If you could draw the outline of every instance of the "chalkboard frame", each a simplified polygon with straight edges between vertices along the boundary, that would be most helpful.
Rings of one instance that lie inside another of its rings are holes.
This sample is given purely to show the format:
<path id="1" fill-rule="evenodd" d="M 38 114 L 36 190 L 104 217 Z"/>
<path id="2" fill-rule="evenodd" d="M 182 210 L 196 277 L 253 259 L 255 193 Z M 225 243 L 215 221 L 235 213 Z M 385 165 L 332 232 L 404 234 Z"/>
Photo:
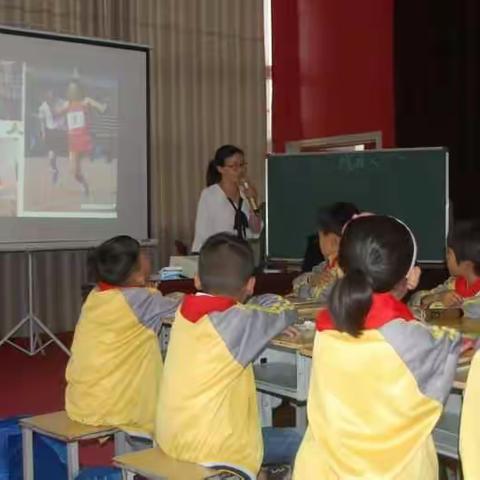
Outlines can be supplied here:
<path id="1" fill-rule="evenodd" d="M 444 242 L 446 247 L 447 238 L 449 227 L 450 197 L 449 186 L 449 152 L 446 147 L 439 146 L 435 147 L 400 148 L 394 149 L 378 149 L 361 151 L 343 152 L 302 152 L 296 153 L 292 152 L 282 153 L 271 153 L 266 156 L 265 161 L 265 196 L 266 200 L 265 215 L 265 262 L 279 262 L 293 264 L 301 264 L 304 258 L 292 257 L 276 257 L 270 255 L 269 226 L 269 191 L 268 187 L 269 183 L 269 170 L 268 168 L 269 160 L 273 158 L 290 157 L 298 157 L 342 155 L 359 155 L 384 152 L 393 153 L 413 152 L 418 151 L 440 151 L 445 152 L 445 196 L 444 200 L 445 214 Z M 425 259 L 419 258 L 417 263 L 425 265 L 441 265 L 445 263 L 445 259 Z"/>

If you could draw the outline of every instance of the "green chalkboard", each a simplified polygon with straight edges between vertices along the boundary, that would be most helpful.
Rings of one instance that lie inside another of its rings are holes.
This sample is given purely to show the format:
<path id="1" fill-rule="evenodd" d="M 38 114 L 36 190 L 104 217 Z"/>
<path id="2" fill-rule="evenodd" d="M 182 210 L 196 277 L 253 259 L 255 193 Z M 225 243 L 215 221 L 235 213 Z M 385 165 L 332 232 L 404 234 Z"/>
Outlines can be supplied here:
<path id="1" fill-rule="evenodd" d="M 270 155 L 266 160 L 267 224 L 267 257 L 271 259 L 299 259 L 303 257 L 307 237 L 316 232 L 316 220 L 318 208 L 338 201 L 354 202 L 361 210 L 396 216 L 406 222 L 415 233 L 419 246 L 419 260 L 427 262 L 443 261 L 445 254 L 445 244 L 447 225 L 448 195 L 448 151 L 443 148 L 426 148 L 422 149 L 399 149 L 341 153 Z"/>

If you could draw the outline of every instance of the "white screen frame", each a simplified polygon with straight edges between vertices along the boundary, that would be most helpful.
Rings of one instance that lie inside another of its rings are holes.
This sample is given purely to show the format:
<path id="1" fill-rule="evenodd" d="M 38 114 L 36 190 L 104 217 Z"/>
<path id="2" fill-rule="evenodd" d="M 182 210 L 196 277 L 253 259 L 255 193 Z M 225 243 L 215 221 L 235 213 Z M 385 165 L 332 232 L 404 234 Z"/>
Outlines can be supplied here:
<path id="1" fill-rule="evenodd" d="M 143 64 L 144 80 L 144 92 L 142 98 L 145 103 L 144 113 L 145 136 L 143 142 L 145 164 L 141 167 L 144 178 L 143 183 L 144 187 L 140 192 L 143 196 L 139 202 L 142 206 L 141 214 L 136 210 L 128 213 L 128 218 L 135 218 L 135 228 L 130 231 L 124 228 L 125 224 L 121 225 L 122 219 L 109 226 L 105 218 L 97 219 L 93 218 L 89 219 L 62 218 L 57 220 L 54 215 L 49 218 L 40 219 L 34 227 L 35 235 L 26 237 L 22 232 L 22 227 L 15 227 L 9 224 L 37 221 L 34 217 L 1 217 L 0 221 L 4 234 L 0 236 L 0 249 L 6 251 L 10 245 L 14 249 L 19 244 L 38 245 L 41 249 L 50 243 L 56 246 L 60 244 L 90 245 L 102 241 L 111 236 L 122 233 L 131 235 L 143 241 L 152 239 L 151 231 L 152 225 L 150 201 L 152 184 L 150 180 L 151 166 L 151 121 L 150 98 L 150 47 L 146 45 L 75 36 L 0 26 L 0 36 L 10 36 L 9 38 L 27 37 L 29 39 L 45 41 L 66 42 L 72 45 L 79 44 L 86 47 L 90 45 L 115 49 L 115 52 L 124 51 L 133 55 L 139 53 L 142 58 L 139 62 Z M 64 230 L 69 230 L 75 222 L 80 223 L 84 226 L 76 227 L 77 233 L 73 239 L 71 235 L 54 234 L 49 236 L 50 228 L 47 223 L 52 220 L 57 221 L 65 225 Z M 119 185 L 119 195 L 123 194 Z"/>

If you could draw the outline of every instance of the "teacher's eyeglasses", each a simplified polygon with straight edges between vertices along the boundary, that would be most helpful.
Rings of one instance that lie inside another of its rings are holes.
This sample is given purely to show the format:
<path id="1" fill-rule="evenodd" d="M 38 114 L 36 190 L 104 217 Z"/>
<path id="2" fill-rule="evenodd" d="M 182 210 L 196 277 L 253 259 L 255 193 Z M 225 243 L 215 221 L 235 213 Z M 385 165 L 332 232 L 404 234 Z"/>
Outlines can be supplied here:
<path id="1" fill-rule="evenodd" d="M 232 170 L 239 170 L 245 168 L 248 164 L 248 162 L 243 162 L 241 163 L 237 163 L 228 165 L 224 165 L 225 168 L 228 168 Z"/>

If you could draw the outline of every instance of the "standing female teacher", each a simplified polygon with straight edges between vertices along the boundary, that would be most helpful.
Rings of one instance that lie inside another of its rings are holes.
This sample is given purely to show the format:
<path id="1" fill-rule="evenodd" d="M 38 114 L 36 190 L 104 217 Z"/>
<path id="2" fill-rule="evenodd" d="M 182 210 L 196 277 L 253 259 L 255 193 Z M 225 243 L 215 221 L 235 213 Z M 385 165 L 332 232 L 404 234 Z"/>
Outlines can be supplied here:
<path id="1" fill-rule="evenodd" d="M 221 232 L 232 232 L 245 239 L 257 238 L 262 230 L 263 224 L 259 213 L 253 210 L 254 206 L 258 205 L 257 198 L 257 192 L 250 182 L 246 180 L 246 164 L 243 151 L 232 145 L 225 145 L 217 149 L 214 158 L 210 161 L 207 172 L 207 187 L 202 192 L 198 203 L 195 227 L 195 236 L 191 251 L 197 254 L 205 241 L 212 235 Z"/>

